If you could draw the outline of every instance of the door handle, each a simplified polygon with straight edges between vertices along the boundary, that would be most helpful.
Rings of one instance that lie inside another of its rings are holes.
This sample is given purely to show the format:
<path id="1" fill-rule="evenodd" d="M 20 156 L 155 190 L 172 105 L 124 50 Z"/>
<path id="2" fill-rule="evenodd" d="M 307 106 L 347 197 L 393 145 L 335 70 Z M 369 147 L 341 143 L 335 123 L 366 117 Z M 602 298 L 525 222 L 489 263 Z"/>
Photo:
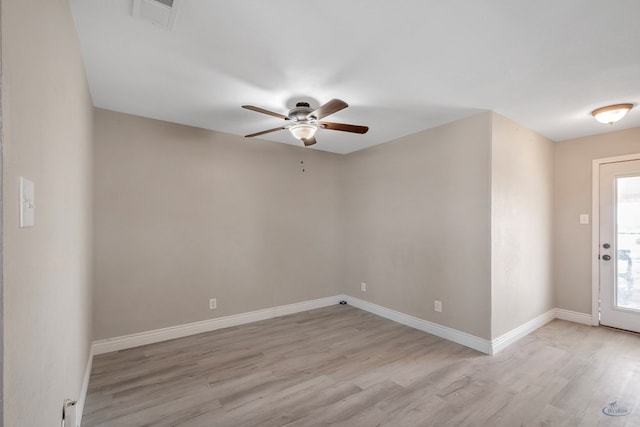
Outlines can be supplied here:
<path id="1" fill-rule="evenodd" d="M 611 259 L 610 255 L 603 255 L 602 258 L 603 260 L 608 261 Z"/>

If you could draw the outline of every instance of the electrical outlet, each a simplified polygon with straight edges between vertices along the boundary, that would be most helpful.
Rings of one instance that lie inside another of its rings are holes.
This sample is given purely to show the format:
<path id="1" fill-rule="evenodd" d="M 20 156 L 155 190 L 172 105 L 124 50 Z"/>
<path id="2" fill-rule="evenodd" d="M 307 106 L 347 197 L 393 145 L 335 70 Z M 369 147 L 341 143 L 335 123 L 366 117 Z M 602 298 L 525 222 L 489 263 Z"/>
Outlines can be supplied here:
<path id="1" fill-rule="evenodd" d="M 213 310 L 217 308 L 217 299 L 215 298 L 211 298 L 209 301 L 209 306 L 210 310 Z"/>
<path id="2" fill-rule="evenodd" d="M 366 292 L 367 290 L 367 284 L 365 282 L 361 282 L 361 290 L 362 292 Z"/>
<path id="3" fill-rule="evenodd" d="M 434 310 L 437 312 L 442 312 L 442 302 L 438 300 L 434 300 Z"/>

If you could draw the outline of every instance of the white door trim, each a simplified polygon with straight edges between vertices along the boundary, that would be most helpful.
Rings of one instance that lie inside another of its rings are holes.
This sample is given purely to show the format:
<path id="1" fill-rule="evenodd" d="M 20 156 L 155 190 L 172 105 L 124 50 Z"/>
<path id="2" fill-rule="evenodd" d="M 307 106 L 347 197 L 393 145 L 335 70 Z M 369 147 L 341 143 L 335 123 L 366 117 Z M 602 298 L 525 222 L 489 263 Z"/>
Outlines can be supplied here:
<path id="1" fill-rule="evenodd" d="M 592 216 L 591 220 L 592 228 L 592 325 L 597 326 L 600 324 L 599 313 L 599 261 L 598 257 L 600 249 L 599 246 L 599 225 L 600 197 L 599 193 L 600 179 L 600 167 L 602 164 L 622 162 L 627 161 L 640 160 L 640 153 L 636 154 L 612 157 L 598 159 L 594 159 L 592 165 Z"/>

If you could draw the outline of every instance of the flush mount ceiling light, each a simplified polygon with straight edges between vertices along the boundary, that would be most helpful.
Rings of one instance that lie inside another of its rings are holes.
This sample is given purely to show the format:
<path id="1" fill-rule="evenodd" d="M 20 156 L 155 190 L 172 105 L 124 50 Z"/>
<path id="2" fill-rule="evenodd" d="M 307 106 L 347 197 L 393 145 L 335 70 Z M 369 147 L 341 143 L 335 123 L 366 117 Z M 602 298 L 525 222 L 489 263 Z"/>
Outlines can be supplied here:
<path id="1" fill-rule="evenodd" d="M 605 124 L 612 124 L 620 120 L 633 108 L 633 104 L 629 103 L 625 103 L 623 104 L 619 104 L 602 107 L 597 109 L 592 112 L 593 117 L 599 122 Z"/>

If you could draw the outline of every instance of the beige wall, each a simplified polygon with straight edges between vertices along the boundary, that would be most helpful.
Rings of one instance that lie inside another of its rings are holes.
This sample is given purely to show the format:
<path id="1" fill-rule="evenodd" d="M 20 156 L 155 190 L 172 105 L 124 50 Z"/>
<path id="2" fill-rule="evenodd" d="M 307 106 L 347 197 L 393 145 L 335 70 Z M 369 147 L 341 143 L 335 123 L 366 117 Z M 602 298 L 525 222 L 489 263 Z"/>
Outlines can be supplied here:
<path id="1" fill-rule="evenodd" d="M 552 256 L 553 182 L 553 142 L 522 126 L 500 115 L 493 113 L 492 130 L 492 159 L 491 176 L 492 218 L 491 222 L 492 250 L 491 260 L 492 268 L 491 306 L 492 310 L 492 339 L 499 336 L 554 308 Z"/>
<path id="2" fill-rule="evenodd" d="M 346 244 L 347 252 L 346 293 L 377 304 L 484 338 L 490 338 L 490 248 L 491 192 L 490 188 L 491 134 L 491 112 L 482 114 L 408 136 L 395 141 L 350 154 L 346 158 Z M 443 301 L 443 313 L 436 313 L 432 307 L 435 299 Z M 366 294 L 360 291 L 361 281 L 369 285 Z"/>
<path id="3" fill-rule="evenodd" d="M 343 274 L 342 156 L 293 146 L 250 139 L 97 109 L 95 115 L 95 339 L 117 336 L 340 294 Z M 208 307 L 211 296 L 217 298 L 218 309 L 212 312 Z"/>
<path id="4" fill-rule="evenodd" d="M 578 220 L 581 213 L 591 214 L 592 204 L 592 163 L 593 159 L 640 153 L 640 127 L 615 132 L 570 140 L 555 143 L 555 174 L 554 279 L 556 290 L 556 305 L 560 308 L 588 314 L 592 313 L 591 266 L 591 225 L 580 225 Z"/>
<path id="5" fill-rule="evenodd" d="M 591 159 L 640 151 L 638 129 L 555 143 L 495 113 L 486 113 L 344 156 L 236 137 L 97 109 L 95 131 L 96 254 L 95 339 L 106 338 L 347 292 L 372 302 L 487 339 L 497 337 L 555 307 L 590 313 L 590 227 L 577 225 L 577 214 L 590 212 Z M 208 311 L 208 298 L 218 297 L 219 310 Z M 433 311 L 433 299 L 443 300 L 443 314 Z M 361 281 L 369 284 L 366 294 L 360 291 Z"/>
<path id="6" fill-rule="evenodd" d="M 4 422 L 6 426 L 59 426 L 64 398 L 78 399 L 91 341 L 91 211 L 91 173 L 92 107 L 68 2 L 64 0 L 2 0 L 3 99 L 4 155 L 3 163 L 4 223 L 4 387 L 5 405 Z M 19 176 L 34 180 L 36 195 L 35 227 L 19 229 Z"/>

